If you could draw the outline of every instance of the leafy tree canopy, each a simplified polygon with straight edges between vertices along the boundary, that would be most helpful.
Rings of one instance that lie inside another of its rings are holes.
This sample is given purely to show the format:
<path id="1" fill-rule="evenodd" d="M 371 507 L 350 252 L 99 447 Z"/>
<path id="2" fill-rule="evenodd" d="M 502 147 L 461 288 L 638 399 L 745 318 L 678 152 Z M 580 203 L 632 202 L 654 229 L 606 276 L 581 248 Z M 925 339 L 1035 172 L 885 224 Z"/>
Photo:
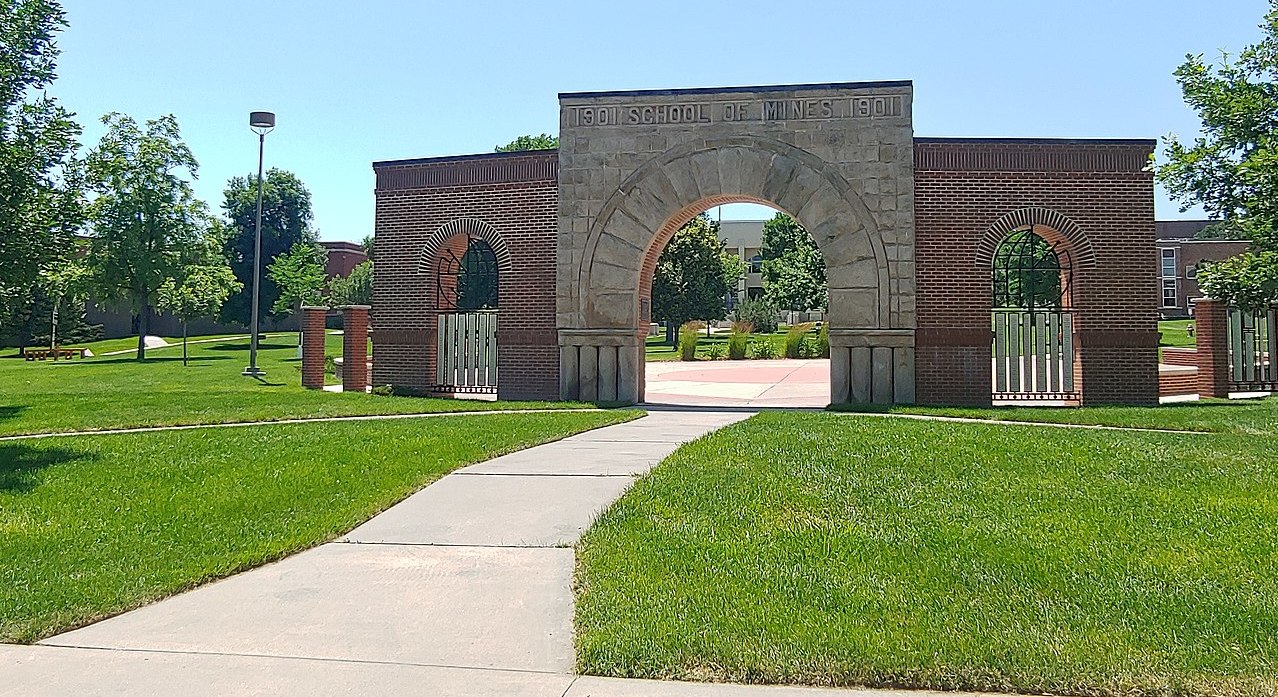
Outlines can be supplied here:
<path id="1" fill-rule="evenodd" d="M 126 115 L 110 114 L 102 119 L 108 130 L 87 158 L 88 179 L 96 196 L 89 209 L 93 235 L 88 259 L 95 290 L 105 299 L 127 301 L 139 317 L 138 359 L 144 359 L 149 314 L 159 289 L 169 281 L 182 278 L 184 260 L 191 249 L 200 245 L 212 221 L 204 204 L 195 197 L 185 176 L 196 177 L 198 165 L 191 151 L 182 140 L 177 120 L 170 115 L 147 121 L 144 127 Z"/>
<path id="2" fill-rule="evenodd" d="M 1278 0 L 1272 0 L 1261 26 L 1263 36 L 1260 42 L 1243 49 L 1235 58 L 1225 54 L 1217 65 L 1209 65 L 1201 55 L 1192 55 L 1174 72 L 1188 106 L 1199 114 L 1202 132 L 1188 145 L 1174 136 L 1166 137 L 1164 151 L 1167 162 L 1158 169 L 1158 179 L 1186 208 L 1199 203 L 1225 226 L 1251 239 L 1254 251 L 1241 263 L 1206 265 L 1199 271 L 1199 285 L 1216 289 L 1210 293 L 1230 293 L 1217 299 L 1235 303 L 1278 300 L 1278 290 L 1265 290 L 1261 281 L 1272 276 L 1263 267 L 1275 258 L 1261 253 L 1278 251 L 1278 83 Z M 1242 273 L 1250 276 L 1225 276 Z"/>
<path id="3" fill-rule="evenodd" d="M 277 257 L 300 243 L 315 243 L 319 237 L 312 227 L 313 216 L 310 192 L 294 174 L 272 167 L 264 176 L 262 190 L 262 271 L 268 269 Z M 224 193 L 223 210 L 232 231 L 224 246 L 224 253 L 243 288 L 228 299 L 220 312 L 222 321 L 248 325 L 251 317 L 254 242 L 257 204 L 257 179 L 255 175 L 230 178 Z M 280 290 L 274 280 L 267 274 L 261 281 L 259 296 L 259 311 L 264 314 L 276 307 L 291 307 L 291 302 L 279 305 Z"/>
<path id="4" fill-rule="evenodd" d="M 372 261 L 366 261 L 353 268 L 351 272 L 345 277 L 337 277 L 332 279 L 329 284 L 329 301 L 333 306 L 352 305 L 371 305 L 374 266 Z"/>
<path id="5" fill-rule="evenodd" d="M 66 26 L 65 15 L 56 0 L 0 0 L 0 232 L 0 319 L 31 299 L 31 295 L 43 271 L 74 254 L 74 235 L 83 223 L 80 168 L 75 156 L 81 130 L 64 108 L 44 92 L 55 78 L 57 51 L 53 36 Z"/>
<path id="6" fill-rule="evenodd" d="M 316 305 L 323 301 L 326 278 L 325 267 L 327 259 L 327 250 L 315 241 L 303 241 L 295 244 L 286 252 L 276 257 L 268 268 L 267 277 L 278 289 L 272 311 L 278 314 L 287 314 L 295 311 L 304 305 Z"/>
<path id="7" fill-rule="evenodd" d="M 690 221 L 677 231 L 665 248 L 657 263 L 652 286 L 652 314 L 657 320 L 667 322 L 669 327 L 677 327 L 691 320 L 711 321 L 724 319 L 727 311 L 727 295 L 736 289 L 736 283 L 744 271 L 744 265 L 735 255 L 725 252 L 725 244 L 719 239 L 719 225 L 703 213 Z"/>
<path id="8" fill-rule="evenodd" d="M 225 235 L 224 226 L 214 225 L 200 240 L 182 253 L 179 275 L 166 281 L 157 291 L 157 306 L 179 318 L 183 325 L 183 361 L 185 366 L 188 361 L 186 327 L 190 319 L 215 316 L 223 303 L 233 293 L 239 290 L 241 286 L 222 253 Z"/>
<path id="9" fill-rule="evenodd" d="M 535 150 L 557 149 L 559 145 L 559 137 L 543 133 L 538 135 L 522 135 L 505 145 L 495 146 L 495 152 L 509 152 Z"/>
<path id="10" fill-rule="evenodd" d="M 764 224 L 761 243 L 762 269 L 765 299 L 774 307 L 802 311 L 825 308 L 828 301 L 826 271 L 823 257 L 808 233 L 796 220 L 784 213 L 779 212 Z"/>

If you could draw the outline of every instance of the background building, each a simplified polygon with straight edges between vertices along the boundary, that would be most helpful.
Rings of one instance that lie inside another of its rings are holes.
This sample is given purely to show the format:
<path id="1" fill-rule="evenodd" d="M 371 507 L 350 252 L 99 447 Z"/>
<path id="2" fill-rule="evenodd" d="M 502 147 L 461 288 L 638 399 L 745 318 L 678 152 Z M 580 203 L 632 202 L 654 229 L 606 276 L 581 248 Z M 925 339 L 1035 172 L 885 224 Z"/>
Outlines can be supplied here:
<path id="1" fill-rule="evenodd" d="M 736 297 L 730 299 L 730 306 L 745 300 L 761 298 L 763 294 L 763 280 L 761 272 L 761 240 L 764 220 L 726 220 L 720 222 L 719 236 L 725 243 L 726 251 L 735 255 L 746 264 L 746 272 L 738 284 L 738 291 Z"/>
<path id="2" fill-rule="evenodd" d="M 1199 240 L 1194 237 L 1215 220 L 1185 220 L 1181 221 L 1156 221 L 1156 235 L 1159 259 L 1160 315 L 1166 319 L 1190 317 L 1190 304 L 1192 300 L 1203 296 L 1196 279 L 1198 267 L 1205 261 L 1222 260 L 1246 251 L 1249 242 L 1242 240 Z"/>

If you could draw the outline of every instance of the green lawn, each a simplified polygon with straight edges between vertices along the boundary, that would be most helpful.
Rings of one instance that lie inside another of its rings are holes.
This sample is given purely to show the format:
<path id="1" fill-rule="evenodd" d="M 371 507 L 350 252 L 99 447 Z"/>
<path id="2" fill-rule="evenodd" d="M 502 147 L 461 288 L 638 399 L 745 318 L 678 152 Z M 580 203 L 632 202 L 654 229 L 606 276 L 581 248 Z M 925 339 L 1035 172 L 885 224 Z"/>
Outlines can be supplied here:
<path id="1" fill-rule="evenodd" d="M 633 418 L 633 410 L 439 417 L 411 420 L 271 425 L 260 427 L 66 437 L 0 443 L 0 641 L 32 641 L 286 555 L 339 535 L 457 467 L 584 430 Z"/>
<path id="2" fill-rule="evenodd" d="M 1160 347 L 1181 347 L 1192 348 L 1196 345 L 1195 338 L 1189 335 L 1188 326 L 1194 322 L 1191 320 L 1165 320 L 1159 322 L 1159 331 L 1161 332 Z"/>
<path id="3" fill-rule="evenodd" d="M 672 361 L 679 360 L 677 349 L 666 342 L 664 329 L 660 335 L 647 337 L 645 346 L 646 352 L 646 361 Z M 707 347 L 714 344 L 722 345 L 726 355 L 728 336 L 728 332 L 715 332 L 708 336 L 701 330 L 697 353 L 699 358 L 703 358 Z M 751 334 L 752 340 L 757 340 L 766 337 L 772 341 L 778 351 L 778 358 L 784 357 L 780 354 L 784 349 L 785 328 L 771 334 Z"/>
<path id="4" fill-rule="evenodd" d="M 466 400 L 380 397 L 363 394 L 338 394 L 301 389 L 295 334 L 273 334 L 260 345 L 259 363 L 268 373 L 262 382 L 239 375 L 248 362 L 248 338 L 190 345 L 191 365 L 183 367 L 180 346 L 148 351 L 148 360 L 140 363 L 129 356 L 96 357 L 85 360 L 30 362 L 17 358 L 0 358 L 0 435 L 145 426 L 265 420 L 286 418 L 522 408 L 586 406 L 581 404 L 498 402 Z M 340 354 L 341 336 L 327 336 L 328 354 Z"/>
<path id="5" fill-rule="evenodd" d="M 1278 435 L 1278 396 L 1261 399 L 1233 400 L 1213 399 L 1167 404 L 1154 407 L 1104 406 L 1075 408 L 1067 407 L 995 407 L 991 408 L 894 406 L 887 410 L 893 413 L 917 414 L 998 420 L 1079 424 L 1175 430 L 1218 432 L 1259 435 Z M 832 408 L 837 411 L 854 411 L 863 407 L 841 405 Z"/>
<path id="6" fill-rule="evenodd" d="M 578 548 L 577 667 L 584 673 L 632 677 L 1065 693 L 1079 695 L 1273 695 L 1278 689 L 1278 471 L 1278 401 L 1269 401 L 1267 428 L 1225 426 L 1233 412 L 1208 406 L 1198 423 L 1232 433 L 1171 434 L 929 422 L 843 414 L 764 413 L 683 447 L 636 484 L 584 537 Z"/>

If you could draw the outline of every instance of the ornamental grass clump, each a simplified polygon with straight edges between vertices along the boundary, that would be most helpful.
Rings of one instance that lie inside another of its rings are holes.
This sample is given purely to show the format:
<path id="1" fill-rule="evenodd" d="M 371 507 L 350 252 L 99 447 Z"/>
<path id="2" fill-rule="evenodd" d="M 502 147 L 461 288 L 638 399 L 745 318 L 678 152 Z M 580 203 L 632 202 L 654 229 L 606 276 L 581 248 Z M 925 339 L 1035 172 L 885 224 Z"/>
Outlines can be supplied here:
<path id="1" fill-rule="evenodd" d="M 729 360 L 742 360 L 746 359 L 751 335 L 753 331 L 753 325 L 745 321 L 736 321 L 732 325 L 730 334 L 727 341 L 727 352 Z"/>
<path id="2" fill-rule="evenodd" d="M 779 354 L 776 346 L 770 338 L 765 337 L 757 337 L 751 344 L 751 351 L 753 359 L 773 359 L 777 358 Z"/>
<path id="3" fill-rule="evenodd" d="M 784 337 L 784 357 L 793 359 L 804 357 L 804 343 L 810 331 L 815 327 L 815 323 L 811 322 L 803 322 L 789 326 Z"/>
<path id="4" fill-rule="evenodd" d="M 696 321 L 689 321 L 680 326 L 678 337 L 678 353 L 681 361 L 692 361 L 696 360 L 696 351 L 700 336 L 700 331 L 705 327 L 704 323 Z"/>

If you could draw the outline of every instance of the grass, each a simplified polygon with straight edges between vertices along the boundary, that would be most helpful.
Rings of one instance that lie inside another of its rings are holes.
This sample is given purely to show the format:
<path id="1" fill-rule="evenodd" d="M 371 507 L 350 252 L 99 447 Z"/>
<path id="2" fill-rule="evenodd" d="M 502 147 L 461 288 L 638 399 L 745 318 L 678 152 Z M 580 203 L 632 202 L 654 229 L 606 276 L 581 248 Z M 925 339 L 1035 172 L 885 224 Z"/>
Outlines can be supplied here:
<path id="1" fill-rule="evenodd" d="M 1194 320 L 1164 320 L 1159 322 L 1159 331 L 1161 332 L 1160 347 L 1176 347 L 1195 348 L 1195 338 L 1188 333 L 1188 327 Z"/>
<path id="2" fill-rule="evenodd" d="M 578 403 L 492 402 L 469 400 L 379 397 L 365 394 L 339 394 L 306 390 L 300 386 L 300 363 L 296 350 L 296 334 L 273 334 L 260 345 L 259 363 L 267 372 L 265 380 L 256 380 L 239 375 L 248 362 L 248 338 L 190 345 L 191 365 L 183 367 L 180 346 L 149 350 L 146 362 L 138 362 L 128 355 L 53 362 L 28 362 L 18 358 L 0 358 L 0 436 L 6 435 L 104 429 L 158 425 L 177 425 L 353 415 L 586 406 Z M 328 352 L 340 354 L 341 336 L 327 336 Z"/>
<path id="3" fill-rule="evenodd" d="M 1231 433 L 1264 436 L 1278 436 L 1278 396 L 1261 399 L 1234 400 L 1212 399 L 1167 404 L 1154 407 L 1120 406 L 1068 407 L 994 407 L 990 408 L 902 406 L 893 406 L 888 409 L 891 413 L 932 415 L 979 419 L 1111 426 L 1120 427 Z M 839 405 L 830 408 L 837 411 L 854 411 L 865 407 Z"/>
<path id="4" fill-rule="evenodd" d="M 1278 475 L 1275 436 L 1142 433 L 928 422 L 833 414 L 766 413 L 686 445 L 638 482 L 584 537 L 578 548 L 577 668 L 584 673 L 632 677 L 1110 695 L 1272 695 L 1278 688 Z"/>
<path id="5" fill-rule="evenodd" d="M 0 642 L 33 641 L 278 558 L 335 537 L 457 467 L 584 430 L 632 418 L 636 411 L 596 412 L 464 416 L 357 423 L 280 424 L 261 427 L 51 438 L 0 443 Z"/>
<path id="6" fill-rule="evenodd" d="M 667 343 L 663 329 L 662 334 L 647 337 L 645 345 L 646 355 L 646 361 L 678 361 L 679 357 L 677 349 Z M 728 332 L 724 331 L 713 333 L 708 337 L 702 329 L 697 350 L 698 360 L 702 360 L 707 348 L 713 344 L 723 345 L 726 356 Z M 786 331 L 782 328 L 772 334 L 752 334 L 751 338 L 760 338 L 767 337 L 777 346 L 778 352 L 783 348 Z"/>

